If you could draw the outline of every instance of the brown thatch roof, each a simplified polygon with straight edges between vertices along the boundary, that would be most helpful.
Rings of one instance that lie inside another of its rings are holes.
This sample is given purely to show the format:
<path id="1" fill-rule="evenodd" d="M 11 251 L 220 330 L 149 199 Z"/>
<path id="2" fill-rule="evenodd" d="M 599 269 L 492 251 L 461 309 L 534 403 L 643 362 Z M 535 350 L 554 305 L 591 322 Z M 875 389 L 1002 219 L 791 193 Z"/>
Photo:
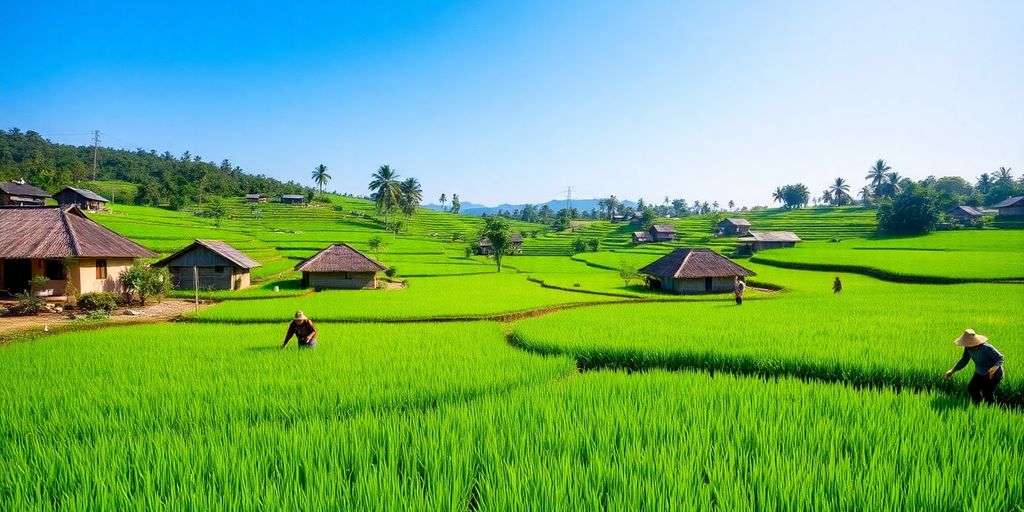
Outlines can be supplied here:
<path id="1" fill-rule="evenodd" d="M 697 248 L 680 248 L 641 269 L 641 273 L 656 277 L 681 278 L 686 279 L 716 277 L 754 276 L 756 273 L 739 265 L 709 249 Z"/>
<path id="2" fill-rule="evenodd" d="M 668 224 L 655 224 L 651 226 L 651 231 L 659 233 L 664 233 L 668 234 L 677 232 L 676 228 L 672 225 Z"/>
<path id="3" fill-rule="evenodd" d="M 307 272 L 372 272 L 385 271 L 386 267 L 346 244 L 334 244 L 295 266 L 295 270 Z"/>
<path id="4" fill-rule="evenodd" d="M 249 269 L 261 266 L 260 264 L 225 242 L 216 240 L 206 240 L 196 239 L 192 244 L 153 264 L 153 266 L 165 266 L 171 261 L 188 252 L 198 247 L 203 247 L 228 260 L 237 266 L 244 269 Z"/>
<path id="5" fill-rule="evenodd" d="M 752 226 L 748 220 L 741 218 L 726 218 L 719 223 L 722 224 L 730 224 L 734 226 Z"/>
<path id="6" fill-rule="evenodd" d="M 90 200 L 109 203 L 109 200 L 101 196 L 90 190 L 85 189 L 81 189 L 68 186 L 63 189 L 57 193 L 58 195 L 62 193 L 66 190 L 68 190 L 83 197 L 88 200 Z"/>
<path id="7" fill-rule="evenodd" d="M 0 183 L 0 190 L 9 195 L 16 196 L 36 198 L 48 198 L 52 196 L 44 190 L 38 188 L 26 183 L 8 182 Z"/>
<path id="8" fill-rule="evenodd" d="M 797 235 L 791 232 L 780 231 L 766 232 L 761 232 L 751 231 L 748 236 L 738 238 L 737 241 L 746 242 L 800 242 L 801 240 Z"/>
<path id="9" fill-rule="evenodd" d="M 75 257 L 118 258 L 153 257 L 155 253 L 87 218 L 77 206 L 65 207 L 0 208 L 0 258 L 6 259 L 21 258 L 52 258 Z"/>
<path id="10" fill-rule="evenodd" d="M 1006 208 L 1016 206 L 1020 203 L 1024 203 L 1024 196 L 1017 196 L 1013 197 L 1010 197 L 1003 201 L 991 206 L 991 208 Z"/>

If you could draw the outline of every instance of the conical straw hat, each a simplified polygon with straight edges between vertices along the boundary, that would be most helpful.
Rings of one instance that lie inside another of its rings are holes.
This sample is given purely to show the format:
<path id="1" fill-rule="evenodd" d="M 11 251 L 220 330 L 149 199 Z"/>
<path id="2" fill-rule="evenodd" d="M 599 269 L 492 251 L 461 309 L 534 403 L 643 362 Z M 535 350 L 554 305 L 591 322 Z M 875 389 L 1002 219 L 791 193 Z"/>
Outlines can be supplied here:
<path id="1" fill-rule="evenodd" d="M 973 329 L 966 329 L 961 336 L 954 340 L 954 343 L 959 346 L 966 347 L 973 347 L 981 345 L 987 342 L 988 338 L 982 335 L 977 334 Z"/>

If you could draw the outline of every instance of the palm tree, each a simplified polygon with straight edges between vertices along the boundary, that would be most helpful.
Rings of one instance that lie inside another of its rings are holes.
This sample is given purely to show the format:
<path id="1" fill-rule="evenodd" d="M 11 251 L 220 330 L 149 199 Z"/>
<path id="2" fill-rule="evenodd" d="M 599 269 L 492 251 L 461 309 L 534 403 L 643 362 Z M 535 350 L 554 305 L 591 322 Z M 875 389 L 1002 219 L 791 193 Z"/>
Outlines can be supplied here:
<path id="1" fill-rule="evenodd" d="M 901 191 L 903 187 L 903 182 L 905 178 L 901 177 L 897 172 L 893 171 L 893 172 L 886 173 L 884 182 L 881 185 L 885 193 L 881 195 L 892 198 Z"/>
<path id="2" fill-rule="evenodd" d="M 1003 184 L 1008 184 L 1012 182 L 1012 173 L 1011 175 L 1012 168 L 1004 167 L 1000 167 L 998 171 L 995 174 L 995 182 Z"/>
<path id="3" fill-rule="evenodd" d="M 772 195 L 773 202 L 784 202 L 784 193 L 782 187 L 777 187 Z"/>
<path id="4" fill-rule="evenodd" d="M 385 227 L 388 225 L 388 215 L 396 206 L 400 204 L 402 193 L 400 184 L 397 180 L 399 176 L 389 165 L 382 165 L 376 172 L 371 175 L 372 180 L 369 184 L 369 189 L 373 194 L 376 201 L 377 209 L 378 213 L 383 214 Z"/>
<path id="5" fill-rule="evenodd" d="M 422 189 L 417 179 L 411 176 L 400 184 L 401 192 L 401 202 L 402 210 L 406 217 L 411 217 L 416 211 L 422 199 Z"/>
<path id="6" fill-rule="evenodd" d="M 983 173 L 978 177 L 976 186 L 979 191 L 983 194 L 987 194 L 989 190 L 994 183 L 995 180 L 987 173 Z"/>
<path id="7" fill-rule="evenodd" d="M 880 159 L 869 169 L 869 173 L 864 178 L 868 179 L 876 194 L 880 196 L 879 192 L 886 175 L 891 169 L 884 160 Z"/>
<path id="8" fill-rule="evenodd" d="M 839 206 L 847 204 L 851 198 L 849 193 L 850 187 L 843 178 L 839 177 L 835 181 L 829 188 L 830 193 L 833 203 Z"/>
<path id="9" fill-rule="evenodd" d="M 326 183 L 329 182 L 332 177 L 327 173 L 328 169 L 324 164 L 319 164 L 314 170 L 311 176 L 314 182 L 318 185 L 321 199 L 323 195 L 323 188 Z"/>
<path id="10" fill-rule="evenodd" d="M 445 193 L 442 193 L 439 199 L 439 201 L 442 207 L 442 211 L 445 211 L 445 205 L 447 201 L 447 197 Z"/>
<path id="11" fill-rule="evenodd" d="M 820 201 L 823 203 L 831 205 L 834 204 L 834 199 L 832 194 L 831 189 L 827 189 L 822 192 L 822 195 Z"/>
<path id="12" fill-rule="evenodd" d="M 872 196 L 872 189 L 868 186 L 864 186 L 860 190 L 858 195 L 862 201 L 865 205 L 869 204 Z"/>

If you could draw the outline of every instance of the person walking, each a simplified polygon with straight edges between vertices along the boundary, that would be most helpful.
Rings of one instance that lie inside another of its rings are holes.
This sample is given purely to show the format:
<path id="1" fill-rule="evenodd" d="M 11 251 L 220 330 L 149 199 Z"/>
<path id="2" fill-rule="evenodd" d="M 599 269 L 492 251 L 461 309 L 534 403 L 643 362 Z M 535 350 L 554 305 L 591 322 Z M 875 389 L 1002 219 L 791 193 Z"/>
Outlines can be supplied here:
<path id="1" fill-rule="evenodd" d="M 745 282 L 742 278 L 736 277 L 734 280 L 734 292 L 736 303 L 737 305 L 741 305 L 743 301 L 743 296 L 746 286 Z"/>
<path id="2" fill-rule="evenodd" d="M 960 360 L 944 374 L 944 379 L 949 380 L 955 372 L 965 367 L 969 360 L 973 360 L 975 367 L 975 372 L 967 388 L 973 402 L 978 404 L 983 400 L 990 404 L 994 403 L 994 392 L 1004 376 L 1004 371 L 1003 367 L 1004 357 L 995 347 L 987 343 L 988 338 L 977 333 L 972 329 L 966 329 L 962 335 L 953 342 L 958 346 L 964 347 L 964 351 Z"/>
<path id="3" fill-rule="evenodd" d="M 301 310 L 297 310 L 295 316 L 288 329 L 283 343 L 281 347 L 283 349 L 287 346 L 292 336 L 296 337 L 300 349 L 306 348 L 311 349 L 315 348 L 317 340 L 317 330 L 314 323 L 309 319 L 305 315 Z"/>
<path id="4" fill-rule="evenodd" d="M 839 294 L 842 290 L 842 284 L 839 276 L 836 276 L 832 287 L 834 294 Z"/>

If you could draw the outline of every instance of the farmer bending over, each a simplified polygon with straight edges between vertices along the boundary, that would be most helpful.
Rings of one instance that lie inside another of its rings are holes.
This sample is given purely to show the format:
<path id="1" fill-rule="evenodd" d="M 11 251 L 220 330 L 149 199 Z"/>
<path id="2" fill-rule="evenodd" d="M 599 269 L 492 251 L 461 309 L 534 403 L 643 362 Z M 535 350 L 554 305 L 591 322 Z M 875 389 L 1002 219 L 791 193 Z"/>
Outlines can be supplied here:
<path id="1" fill-rule="evenodd" d="M 979 403 L 983 398 L 988 403 L 994 403 L 994 391 L 1001 381 L 1004 375 L 1003 366 L 1004 356 L 994 347 L 987 343 L 988 338 L 982 335 L 976 334 L 974 330 L 968 328 L 954 343 L 965 348 L 962 358 L 954 366 L 945 373 L 944 378 L 948 381 L 955 372 L 965 367 L 969 359 L 974 361 L 975 372 L 968 386 L 968 391 L 974 403 Z"/>
<path id="2" fill-rule="evenodd" d="M 316 339 L 317 331 L 315 326 L 312 321 L 307 318 L 301 310 L 297 310 L 294 319 L 290 324 L 285 338 L 281 348 L 285 348 L 293 335 L 297 338 L 299 348 L 307 348 L 311 349 L 316 347 Z"/>
<path id="3" fill-rule="evenodd" d="M 743 296 L 746 286 L 746 285 L 743 279 L 735 276 L 734 281 L 734 294 L 737 305 L 741 305 L 743 300 Z"/>
<path id="4" fill-rule="evenodd" d="M 836 276 L 833 285 L 833 290 L 834 294 L 839 294 L 842 290 L 842 283 L 839 276 Z"/>

